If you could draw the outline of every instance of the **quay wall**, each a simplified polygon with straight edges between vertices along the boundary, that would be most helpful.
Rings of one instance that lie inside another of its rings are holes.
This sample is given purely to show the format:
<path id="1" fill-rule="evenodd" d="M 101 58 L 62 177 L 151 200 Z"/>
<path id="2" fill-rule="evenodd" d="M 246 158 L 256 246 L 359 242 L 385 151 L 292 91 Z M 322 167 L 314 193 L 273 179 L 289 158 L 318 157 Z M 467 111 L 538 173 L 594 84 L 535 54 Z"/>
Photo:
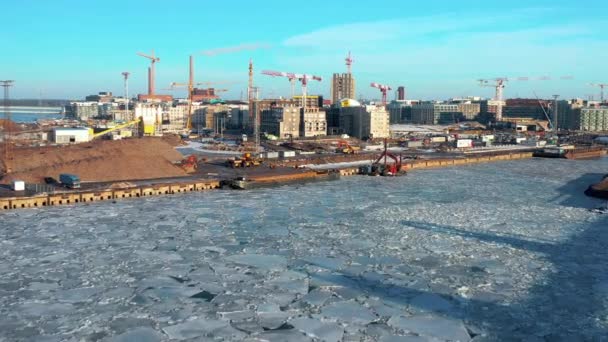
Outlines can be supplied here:
<path id="1" fill-rule="evenodd" d="M 216 189 L 220 188 L 220 181 L 195 180 L 197 181 L 156 184 L 125 188 L 88 190 L 59 193 L 43 194 L 25 197 L 16 197 L 0 198 L 0 211 L 13 209 L 41 207 L 112 200 L 146 197 Z M 534 157 L 532 152 L 517 153 L 461 158 L 418 160 L 405 161 L 402 165 L 402 170 L 408 171 L 412 170 L 436 168 L 499 161 L 525 159 Z M 358 168 L 345 168 L 339 170 L 341 177 L 358 175 Z M 304 176 L 298 175 L 290 175 L 283 177 L 272 177 L 275 181 L 288 180 Z M 257 177 L 259 181 L 263 181 L 266 177 Z"/>
<path id="2" fill-rule="evenodd" d="M 0 198 L 0 211 L 13 209 L 42 207 L 71 204 L 123 199 L 146 197 L 207 190 L 216 189 L 220 187 L 220 181 L 200 181 L 159 184 L 140 186 L 136 187 L 113 189 L 102 189 L 78 191 L 59 193 L 41 194 L 25 197 L 16 197 Z"/>

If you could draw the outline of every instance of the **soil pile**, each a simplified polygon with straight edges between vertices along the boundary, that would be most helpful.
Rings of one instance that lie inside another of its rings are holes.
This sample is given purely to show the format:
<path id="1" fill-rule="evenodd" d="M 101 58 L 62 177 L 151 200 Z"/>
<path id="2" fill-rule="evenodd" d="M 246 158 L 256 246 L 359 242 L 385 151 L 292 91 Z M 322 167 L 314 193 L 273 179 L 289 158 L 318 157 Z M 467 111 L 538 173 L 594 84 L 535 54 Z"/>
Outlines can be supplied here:
<path id="1" fill-rule="evenodd" d="M 12 121 L 11 121 L 4 119 L 0 119 L 0 130 L 3 131 L 17 132 L 22 130 L 21 126 Z"/>
<path id="2" fill-rule="evenodd" d="M 91 181 L 102 182 L 186 176 L 185 170 L 173 164 L 183 159 L 182 155 L 173 148 L 178 142 L 174 139 L 155 138 L 151 137 L 140 139 L 128 139 L 115 141 L 101 140 L 88 143 L 65 146 L 58 146 L 23 148 L 15 149 L 12 164 L 13 173 L 9 176 L 3 178 L 1 183 L 7 183 L 14 179 L 22 180 L 29 182 L 42 183 L 45 177 L 52 177 L 57 179 L 60 173 L 70 173 L 78 175 L 83 182 Z"/>

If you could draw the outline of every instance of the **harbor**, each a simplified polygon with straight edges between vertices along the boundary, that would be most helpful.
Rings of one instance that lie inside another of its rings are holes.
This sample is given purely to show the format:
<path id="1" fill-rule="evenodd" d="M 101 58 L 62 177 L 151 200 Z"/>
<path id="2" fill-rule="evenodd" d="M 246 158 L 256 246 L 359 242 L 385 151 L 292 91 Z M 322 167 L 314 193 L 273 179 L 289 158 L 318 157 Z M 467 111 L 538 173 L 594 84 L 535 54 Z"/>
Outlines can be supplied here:
<path id="1" fill-rule="evenodd" d="M 117 200 L 139 198 L 227 188 L 244 190 L 264 187 L 264 188 L 284 185 L 336 180 L 342 177 L 354 176 L 360 174 L 360 167 L 340 167 L 336 164 L 331 170 L 319 171 L 286 167 L 280 168 L 271 168 L 245 169 L 239 173 L 219 165 L 210 164 L 198 166 L 198 175 L 212 174 L 215 179 L 204 179 L 193 176 L 150 180 L 116 182 L 86 183 L 83 189 L 68 190 L 63 187 L 55 187 L 46 185 L 30 186 L 28 191 L 22 191 L 20 195 L 15 196 L 15 192 L 0 188 L 0 210 L 32 208 L 39 208 L 48 206 L 81 204 L 99 201 Z M 404 161 L 401 165 L 401 170 L 405 172 L 422 169 L 441 168 L 474 164 L 532 158 L 533 152 L 469 156 L 461 158 L 450 158 Z M 27 192 L 35 192 L 28 196 Z"/>
<path id="2" fill-rule="evenodd" d="M 198 191 L 120 201 L 101 201 L 75 205 L 3 212 L 0 245 L 5 262 L 0 267 L 6 278 L 0 283 L 5 295 L 0 298 L 4 338 L 17 341 L 36 338 L 57 341 L 68 339 L 156 337 L 160 340 L 210 339 L 315 341 L 301 336 L 303 329 L 323 340 L 342 341 L 398 338 L 402 329 L 441 340 L 523 340 L 549 333 L 591 340 L 604 335 L 608 326 L 601 292 L 587 290 L 606 286 L 608 258 L 604 244 L 608 217 L 587 210 L 602 203 L 579 192 L 608 168 L 607 159 L 587 161 L 530 158 L 517 160 L 424 169 L 402 177 L 344 177 L 339 181 L 306 184 L 305 188 L 288 186 L 246 191 Z"/>

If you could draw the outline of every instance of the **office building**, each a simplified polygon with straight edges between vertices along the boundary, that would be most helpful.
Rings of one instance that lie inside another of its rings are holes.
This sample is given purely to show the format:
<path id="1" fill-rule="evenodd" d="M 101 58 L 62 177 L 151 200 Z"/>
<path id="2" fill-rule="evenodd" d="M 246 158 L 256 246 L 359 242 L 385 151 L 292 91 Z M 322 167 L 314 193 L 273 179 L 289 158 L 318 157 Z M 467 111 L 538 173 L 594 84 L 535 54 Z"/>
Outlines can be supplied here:
<path id="1" fill-rule="evenodd" d="M 372 106 L 366 106 L 366 109 L 369 114 L 369 138 L 388 138 L 390 134 L 389 130 L 390 126 L 389 119 L 389 113 L 384 106 L 370 105 Z"/>
<path id="2" fill-rule="evenodd" d="M 295 138 L 299 137 L 301 116 L 301 107 L 295 106 L 272 106 L 272 107 L 260 110 L 261 117 L 260 128 L 260 132 L 263 132 L 274 135 L 280 138 Z"/>
<path id="3" fill-rule="evenodd" d="M 303 109 L 303 107 L 301 111 L 300 130 L 299 137 L 308 137 L 323 136 L 327 135 L 327 129 L 326 112 L 317 108 L 309 108 Z"/>
<path id="4" fill-rule="evenodd" d="M 575 130 L 595 132 L 602 131 L 608 131 L 608 106 L 604 106 L 602 107 L 588 107 L 576 108 L 572 110 L 572 116 L 570 119 L 570 125 L 569 129 Z"/>
<path id="5" fill-rule="evenodd" d="M 464 120 L 464 115 L 460 111 L 457 104 L 431 103 L 420 103 L 412 106 L 412 123 L 419 124 L 453 124 Z"/>
<path id="6" fill-rule="evenodd" d="M 99 102 L 71 102 L 70 104 L 65 106 L 66 118 L 84 121 L 98 117 L 99 113 Z"/>
<path id="7" fill-rule="evenodd" d="M 547 120 L 546 112 L 547 113 L 551 112 L 549 108 L 551 101 L 532 99 L 509 99 L 505 101 L 502 113 L 502 118 L 524 118 L 536 120 Z"/>

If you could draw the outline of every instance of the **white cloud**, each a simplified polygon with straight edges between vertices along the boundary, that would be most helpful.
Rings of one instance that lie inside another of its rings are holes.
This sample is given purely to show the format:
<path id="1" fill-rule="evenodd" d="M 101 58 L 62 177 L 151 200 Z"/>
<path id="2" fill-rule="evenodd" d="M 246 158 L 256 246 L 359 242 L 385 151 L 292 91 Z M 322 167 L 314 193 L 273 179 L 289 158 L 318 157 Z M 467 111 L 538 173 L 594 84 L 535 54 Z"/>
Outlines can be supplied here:
<path id="1" fill-rule="evenodd" d="M 571 83 L 580 83 L 597 73 L 608 54 L 606 39 L 598 36 L 598 32 L 608 29 L 607 22 L 592 21 L 578 22 L 566 21 L 541 25 L 537 19 L 540 12 L 547 16 L 547 9 L 533 9 L 495 15 L 468 14 L 464 15 L 451 14 L 394 20 L 338 25 L 291 37 L 285 40 L 276 62 L 278 69 L 299 70 L 329 76 L 332 72 L 345 72 L 344 58 L 348 50 L 352 50 L 355 61 L 353 68 L 359 86 L 357 92 L 374 95 L 373 90 L 366 88 L 367 83 L 373 81 L 395 84 L 405 83 L 411 87 L 411 93 L 426 96 L 448 96 L 446 84 L 451 86 L 454 93 L 460 95 L 463 90 L 480 91 L 475 86 L 475 80 L 479 78 L 507 76 L 511 77 L 548 75 L 555 78 L 572 74 L 576 79 Z M 511 91 L 525 90 L 525 86 L 513 84 Z M 576 89 L 574 85 L 564 84 L 569 89 Z M 327 78 L 323 85 L 329 89 Z M 307 48 L 306 53 L 301 53 L 301 48 Z"/>

